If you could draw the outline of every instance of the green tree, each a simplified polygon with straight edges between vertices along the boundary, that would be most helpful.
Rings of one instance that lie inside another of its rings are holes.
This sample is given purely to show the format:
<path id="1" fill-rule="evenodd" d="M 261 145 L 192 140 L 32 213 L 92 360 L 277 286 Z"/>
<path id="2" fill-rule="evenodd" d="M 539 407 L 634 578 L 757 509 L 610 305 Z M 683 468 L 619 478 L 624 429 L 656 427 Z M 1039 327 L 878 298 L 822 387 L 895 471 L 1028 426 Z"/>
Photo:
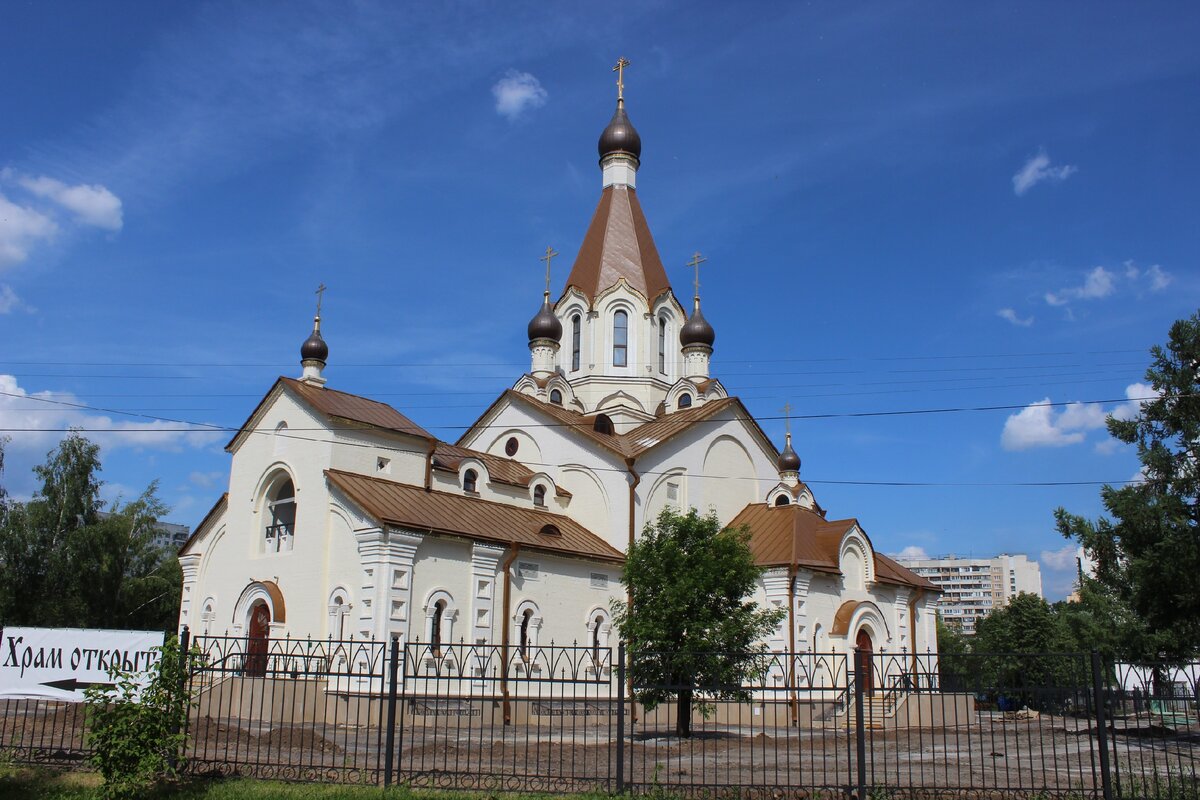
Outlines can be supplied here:
<path id="1" fill-rule="evenodd" d="M 748 694 L 737 689 L 762 671 L 763 638 L 776 628 L 786 613 L 786 609 L 765 609 L 747 598 L 754 590 L 762 571 L 755 563 L 749 547 L 750 531 L 746 527 L 722 530 L 715 513 L 702 516 L 694 509 L 682 514 L 666 509 L 629 548 L 621 578 L 629 594 L 629 604 L 614 603 L 615 624 L 630 648 L 630 674 L 637 698 L 648 710 L 673 697 L 677 699 L 676 734 L 690 737 L 693 705 L 706 714 L 709 708 L 705 701 L 719 699 L 748 700 Z"/>
<path id="2" fill-rule="evenodd" d="M 1186 660 L 1200 652 L 1200 431 L 1200 312 L 1171 326 L 1167 344 L 1151 348 L 1152 361 L 1145 376 L 1157 397 L 1141 404 L 1139 412 L 1130 418 L 1112 414 L 1108 419 L 1108 431 L 1119 441 L 1136 445 L 1144 480 L 1121 487 L 1105 486 L 1100 493 L 1110 517 L 1091 521 L 1060 508 L 1055 513 L 1059 531 L 1067 538 L 1078 540 L 1097 566 L 1089 588 L 1123 611 L 1119 618 L 1128 624 L 1119 633 L 1120 656 L 1133 661 Z"/>
<path id="3" fill-rule="evenodd" d="M 106 514 L 101 496 L 99 447 L 74 431 L 49 453 L 45 463 L 34 468 L 43 485 L 28 503 L 5 503 L 0 516 L 0 621 L 8 625 L 175 628 L 181 581 L 177 560 L 154 545 L 155 525 L 167 510 L 157 497 L 155 483 L 133 502 L 115 502 Z"/>

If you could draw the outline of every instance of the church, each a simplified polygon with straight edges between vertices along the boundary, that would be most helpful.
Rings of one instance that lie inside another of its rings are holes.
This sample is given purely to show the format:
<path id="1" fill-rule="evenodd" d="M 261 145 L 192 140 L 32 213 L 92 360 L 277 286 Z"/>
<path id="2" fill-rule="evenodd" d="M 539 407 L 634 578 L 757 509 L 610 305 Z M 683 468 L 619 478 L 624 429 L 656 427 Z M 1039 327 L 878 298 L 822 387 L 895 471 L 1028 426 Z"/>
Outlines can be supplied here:
<path id="1" fill-rule="evenodd" d="M 600 197 L 562 292 L 552 301 L 547 250 L 547 283 L 541 306 L 527 325 L 531 367 L 491 404 L 457 442 L 442 441 L 394 407 L 329 386 L 324 373 L 331 352 L 321 333 L 320 307 L 300 352 L 301 375 L 278 378 L 227 446 L 231 461 L 228 487 L 180 551 L 183 585 L 180 623 L 197 635 L 230 634 L 255 642 L 284 637 L 390 639 L 431 643 L 508 644 L 521 650 L 552 642 L 602 648 L 616 644 L 609 604 L 625 595 L 619 576 L 626 547 L 663 508 L 713 510 L 724 524 L 750 526 L 754 556 L 764 571 L 754 599 L 766 606 L 787 608 L 785 619 L 767 645 L 775 651 L 849 653 L 857 646 L 880 652 L 936 652 L 936 586 L 876 551 L 864 528 L 853 518 L 830 519 L 800 475 L 801 463 L 788 434 L 782 453 L 710 368 L 717 332 L 702 312 L 698 288 L 685 306 L 668 280 L 636 190 L 642 143 L 627 113 L 619 73 L 617 109 L 599 137 Z"/>

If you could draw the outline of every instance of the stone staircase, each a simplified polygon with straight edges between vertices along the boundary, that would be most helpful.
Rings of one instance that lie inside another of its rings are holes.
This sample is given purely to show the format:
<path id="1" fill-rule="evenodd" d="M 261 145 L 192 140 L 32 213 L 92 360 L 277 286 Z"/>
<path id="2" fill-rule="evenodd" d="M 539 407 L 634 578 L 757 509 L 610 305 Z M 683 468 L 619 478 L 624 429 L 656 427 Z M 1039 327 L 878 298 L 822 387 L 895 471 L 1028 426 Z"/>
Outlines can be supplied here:
<path id="1" fill-rule="evenodd" d="M 890 726 L 888 721 L 894 717 L 898 709 L 903 706 L 907 698 L 906 694 L 899 692 L 888 692 L 878 691 L 864 696 L 863 720 L 865 729 L 880 729 Z M 847 724 L 846 716 L 851 727 L 857 725 L 857 718 L 852 697 L 849 705 L 838 714 L 838 722 L 843 725 Z"/>

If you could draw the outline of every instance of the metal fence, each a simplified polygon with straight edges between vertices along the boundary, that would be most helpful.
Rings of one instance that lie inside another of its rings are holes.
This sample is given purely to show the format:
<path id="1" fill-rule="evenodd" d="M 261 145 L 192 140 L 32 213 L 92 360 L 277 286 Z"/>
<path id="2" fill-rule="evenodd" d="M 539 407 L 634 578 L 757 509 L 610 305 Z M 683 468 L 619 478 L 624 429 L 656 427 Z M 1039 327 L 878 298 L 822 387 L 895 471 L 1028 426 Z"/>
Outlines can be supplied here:
<path id="1" fill-rule="evenodd" d="M 977 655 L 758 653 L 743 658 L 744 669 L 731 669 L 728 654 L 627 652 L 619 648 L 314 640 L 198 637 L 191 644 L 200 657 L 187 682 L 193 705 L 184 764 L 190 773 L 460 789 L 794 796 L 996 796 L 1200 798 L 1200 712 L 1197 708 L 1197 666 L 1105 664 L 1097 654 Z M 81 707 L 36 700 L 0 700 L 0 747 L 18 760 L 71 762 L 88 752 Z"/>

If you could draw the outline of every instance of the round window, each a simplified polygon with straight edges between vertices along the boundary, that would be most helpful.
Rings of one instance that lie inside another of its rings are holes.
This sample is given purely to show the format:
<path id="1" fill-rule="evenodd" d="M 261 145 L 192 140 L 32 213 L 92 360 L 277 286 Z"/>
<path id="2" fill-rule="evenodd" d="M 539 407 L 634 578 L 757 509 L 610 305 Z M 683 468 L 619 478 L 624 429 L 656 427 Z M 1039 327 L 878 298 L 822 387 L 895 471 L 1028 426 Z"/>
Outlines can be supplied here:
<path id="1" fill-rule="evenodd" d="M 506 441 L 505 448 L 505 452 L 507 456 L 512 457 L 518 452 L 519 444 L 517 437 L 511 437 Z"/>

